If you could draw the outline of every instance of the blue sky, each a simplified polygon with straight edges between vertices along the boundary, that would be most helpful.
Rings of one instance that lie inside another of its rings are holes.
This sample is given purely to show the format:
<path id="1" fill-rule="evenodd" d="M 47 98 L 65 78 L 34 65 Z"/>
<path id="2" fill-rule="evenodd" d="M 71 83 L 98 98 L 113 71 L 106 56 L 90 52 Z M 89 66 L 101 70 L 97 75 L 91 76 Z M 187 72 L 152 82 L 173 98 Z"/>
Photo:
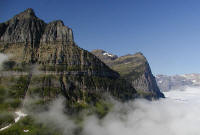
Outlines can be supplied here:
<path id="1" fill-rule="evenodd" d="M 166 74 L 170 75 L 174 74 L 193 73 L 200 73 L 200 7 L 200 0 L 31 0 L 0 0 L 0 22 L 4 22 L 12 17 L 16 14 L 28 8 L 33 8 L 35 11 L 37 16 L 47 22 L 59 19 L 63 20 L 65 24 L 73 29 L 76 43 L 81 47 L 90 51 L 94 49 L 103 49 L 111 53 L 119 55 L 132 54 L 136 52 L 141 51 L 147 58 L 154 74 Z"/>

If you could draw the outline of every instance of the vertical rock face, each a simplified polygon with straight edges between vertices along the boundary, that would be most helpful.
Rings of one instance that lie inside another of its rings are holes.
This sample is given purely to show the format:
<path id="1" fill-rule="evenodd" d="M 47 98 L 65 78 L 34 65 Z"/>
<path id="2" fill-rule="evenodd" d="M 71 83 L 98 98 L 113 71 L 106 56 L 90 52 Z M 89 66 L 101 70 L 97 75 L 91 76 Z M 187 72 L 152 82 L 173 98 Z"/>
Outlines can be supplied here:
<path id="1" fill-rule="evenodd" d="M 116 58 L 112 60 L 110 59 L 106 59 L 106 58 L 102 56 L 105 52 L 106 51 L 97 50 L 93 50 L 92 53 L 97 56 L 109 66 L 114 70 L 119 72 L 121 76 L 125 78 L 131 82 L 133 87 L 140 93 L 143 95 L 149 95 L 156 98 L 163 97 L 164 97 L 163 93 L 161 93 L 157 85 L 155 78 L 152 73 L 149 65 L 148 62 L 142 53 L 137 53 L 133 55 L 127 55 L 119 57 L 114 57 Z M 101 56 L 100 53 L 100 52 L 102 52 Z"/>
<path id="2" fill-rule="evenodd" d="M 160 90 L 157 84 L 156 80 L 151 71 L 150 67 L 148 63 L 146 63 L 144 72 L 140 75 L 139 76 L 138 78 L 132 81 L 133 87 L 138 90 L 141 90 L 146 92 L 150 92 L 154 94 L 155 94 L 156 97 L 160 97 L 164 98 L 164 95 Z"/>
<path id="3" fill-rule="evenodd" d="M 2 33 L 0 38 L 0 42 L 9 43 L 15 43 L 30 42 L 32 45 L 32 47 L 37 46 L 38 46 L 41 37 L 43 32 L 46 25 L 46 23 L 35 16 L 35 14 L 32 9 L 28 9 L 23 12 L 15 16 L 7 22 L 3 23 L 4 27 L 3 26 L 4 31 Z"/>
<path id="4" fill-rule="evenodd" d="M 0 53 L 10 54 L 9 60 L 6 65 L 4 70 L 9 71 L 18 71 L 29 72 L 33 74 L 32 68 L 35 67 L 41 72 L 40 76 L 34 75 L 36 79 L 33 80 L 46 80 L 52 84 L 56 83 L 56 91 L 62 90 L 63 94 L 68 96 L 69 100 L 73 99 L 73 104 L 82 98 L 82 95 L 86 96 L 93 95 L 103 92 L 108 92 L 115 97 L 124 100 L 132 99 L 136 96 L 136 92 L 130 83 L 120 78 L 119 74 L 111 69 L 93 54 L 85 50 L 80 48 L 75 44 L 72 29 L 68 28 L 61 20 L 54 21 L 47 24 L 42 20 L 37 17 L 32 9 L 27 9 L 6 22 L 0 24 Z M 37 86 L 37 92 L 44 91 L 45 84 L 36 83 L 31 81 L 34 85 L 34 87 Z M 48 90 L 50 92 L 55 87 L 49 84 Z M 49 79 L 49 75 L 51 76 Z"/>
<path id="5" fill-rule="evenodd" d="M 40 40 L 40 42 L 45 43 L 51 42 L 58 41 L 66 42 L 69 41 L 73 42 L 74 41 L 73 36 L 72 29 L 69 28 L 65 26 L 63 22 L 60 20 L 56 20 L 58 21 L 54 21 L 46 25 L 44 32 Z"/>
<path id="6" fill-rule="evenodd" d="M 61 41 L 65 42 L 70 41 L 74 42 L 72 30 L 64 25 L 64 23 L 60 20 L 54 21 L 47 24 L 42 20 L 36 17 L 34 12 L 33 9 L 28 9 L 13 17 L 13 18 L 8 21 L 0 25 L 1 30 L 0 33 L 1 38 L 0 39 L 1 42 L 12 43 L 30 42 L 32 44 L 38 44 L 43 42 L 45 43 L 50 42 Z"/>

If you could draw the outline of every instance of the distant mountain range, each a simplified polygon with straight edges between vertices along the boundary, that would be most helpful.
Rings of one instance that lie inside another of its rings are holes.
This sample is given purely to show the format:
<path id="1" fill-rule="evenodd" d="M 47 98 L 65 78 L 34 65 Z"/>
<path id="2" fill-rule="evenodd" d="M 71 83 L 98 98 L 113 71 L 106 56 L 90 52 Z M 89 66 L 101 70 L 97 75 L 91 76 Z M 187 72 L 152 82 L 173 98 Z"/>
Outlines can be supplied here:
<path id="1" fill-rule="evenodd" d="M 159 87 L 161 91 L 168 91 L 176 89 L 183 87 L 187 87 L 187 86 L 191 87 L 200 86 L 200 74 L 185 74 L 181 75 L 176 75 L 172 76 L 162 75 L 156 75 L 156 80 Z"/>

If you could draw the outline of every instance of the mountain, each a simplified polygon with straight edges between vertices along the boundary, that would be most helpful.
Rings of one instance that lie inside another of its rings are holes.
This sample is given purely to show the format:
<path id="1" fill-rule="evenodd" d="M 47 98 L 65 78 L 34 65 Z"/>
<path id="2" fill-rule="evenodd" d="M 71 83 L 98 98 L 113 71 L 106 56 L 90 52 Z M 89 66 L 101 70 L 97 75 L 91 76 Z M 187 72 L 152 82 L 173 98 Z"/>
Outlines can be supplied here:
<path id="1" fill-rule="evenodd" d="M 161 91 L 165 92 L 163 91 L 168 91 L 177 89 L 183 87 L 191 87 L 200 86 L 200 74 L 184 74 L 182 75 L 176 75 L 172 76 L 162 75 L 157 75 L 156 78 L 158 85 L 161 90 Z"/>
<path id="2" fill-rule="evenodd" d="M 95 50 L 93 50 L 92 53 L 98 57 L 100 59 L 106 63 L 108 63 L 118 58 L 118 56 L 116 55 L 114 55 L 103 50 L 99 49 Z"/>
<path id="3" fill-rule="evenodd" d="M 24 100 L 27 96 L 29 97 L 38 96 L 37 104 L 42 104 L 61 95 L 65 97 L 68 108 L 75 108 L 80 109 L 91 105 L 95 106 L 96 103 L 101 103 L 104 94 L 106 95 L 110 94 L 115 98 L 124 101 L 134 99 L 137 95 L 136 91 L 129 82 L 121 78 L 119 74 L 111 69 L 99 59 L 91 53 L 77 46 L 75 43 L 72 29 L 64 25 L 64 24 L 60 19 L 46 24 L 44 21 L 38 18 L 33 10 L 30 8 L 16 15 L 9 20 L 0 24 L 0 52 L 6 55 L 10 58 L 3 63 L 3 71 L 0 72 L 0 90 L 4 93 L 0 104 L 8 104 L 7 109 L 13 108 L 12 105 L 13 103 L 15 108 L 23 105 Z M 6 97 L 12 99 L 10 104 L 6 102 Z"/>
<path id="4" fill-rule="evenodd" d="M 148 96 L 157 98 L 164 97 L 163 93 L 161 92 L 160 91 L 157 85 L 155 78 L 152 73 L 149 65 L 147 60 L 143 54 L 141 53 L 137 53 L 133 55 L 129 54 L 124 56 L 119 57 L 115 55 L 109 53 L 105 51 L 97 49 L 98 50 L 93 50 L 92 53 L 98 57 L 103 61 L 111 68 L 116 71 L 119 72 L 122 77 L 129 81 L 132 85 L 140 94 L 148 97 Z"/>
<path id="5" fill-rule="evenodd" d="M 58 20 L 47 23 L 36 16 L 34 10 L 29 8 L 5 22 L 0 23 L 0 52 L 8 57 L 1 65 L 0 76 L 0 134 L 4 135 L 17 134 L 23 134 L 28 131 L 31 134 L 60 134 L 58 128 L 47 125 L 36 122 L 34 116 L 50 110 L 51 107 L 55 107 L 55 112 L 60 111 L 56 116 L 68 114 L 73 121 L 78 125 L 74 132 L 80 132 L 85 115 L 89 115 L 94 114 L 100 118 L 104 117 L 108 113 L 112 107 L 112 103 L 108 100 L 110 96 L 120 101 L 124 101 L 134 100 L 137 96 L 142 96 L 149 99 L 163 97 L 164 95 L 160 93 L 145 57 L 141 53 L 119 57 L 108 53 L 101 50 L 96 56 L 90 52 L 81 48 L 75 43 L 72 29 L 64 25 L 63 21 Z M 19 113 L 21 108 L 26 110 L 29 115 L 22 119 L 18 122 L 15 121 L 15 115 L 16 109 Z M 53 104 L 56 98 L 56 102 L 61 97 L 65 97 L 62 106 L 65 108 L 60 108 Z M 2 132 L 2 129 L 10 125 L 10 127 Z M 26 131 L 26 128 L 31 129 Z M 127 67 L 122 66 L 127 65 Z"/>

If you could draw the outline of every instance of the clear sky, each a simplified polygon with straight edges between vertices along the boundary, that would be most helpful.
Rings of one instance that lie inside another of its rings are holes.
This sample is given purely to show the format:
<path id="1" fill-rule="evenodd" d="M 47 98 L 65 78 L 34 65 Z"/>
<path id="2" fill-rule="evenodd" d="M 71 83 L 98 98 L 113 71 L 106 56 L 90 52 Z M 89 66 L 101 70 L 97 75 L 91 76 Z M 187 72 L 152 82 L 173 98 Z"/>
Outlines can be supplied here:
<path id="1" fill-rule="evenodd" d="M 154 74 L 166 74 L 170 75 L 174 74 L 193 73 L 200 73 L 200 0 L 31 0 L 0 0 L 0 22 L 4 22 L 12 17 L 16 14 L 28 8 L 33 8 L 35 11 L 37 16 L 47 22 L 59 19 L 63 20 L 65 24 L 73 29 L 76 43 L 81 47 L 90 51 L 94 49 L 103 49 L 111 53 L 119 55 L 132 54 L 136 52 L 141 51 L 147 58 Z"/>

